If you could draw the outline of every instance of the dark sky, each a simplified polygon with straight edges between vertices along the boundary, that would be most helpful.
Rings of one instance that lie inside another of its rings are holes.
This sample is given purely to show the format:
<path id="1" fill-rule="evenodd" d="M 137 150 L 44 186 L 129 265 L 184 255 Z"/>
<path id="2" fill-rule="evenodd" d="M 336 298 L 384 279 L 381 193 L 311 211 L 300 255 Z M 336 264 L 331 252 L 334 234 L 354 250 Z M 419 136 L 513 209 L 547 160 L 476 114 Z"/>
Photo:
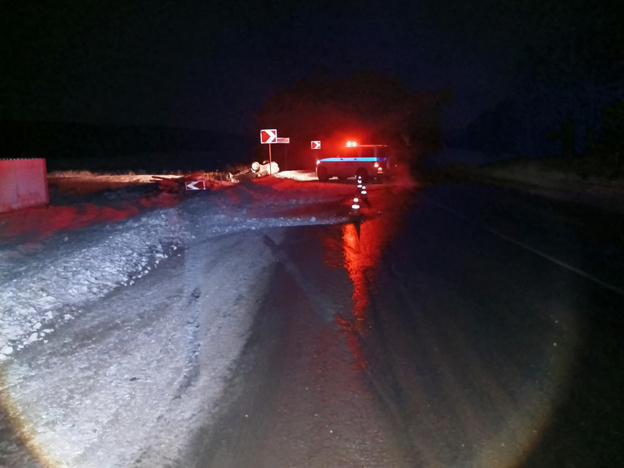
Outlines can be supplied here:
<path id="1" fill-rule="evenodd" d="M 534 0 L 396 1 L 311 1 L 299 3 L 269 0 L 225 1 L 159 0 L 135 1 L 40 1 L 4 2 L 0 16 L 0 118 L 120 124 L 153 124 L 212 129 L 245 134 L 252 131 L 256 112 L 273 93 L 290 86 L 303 77 L 321 73 L 343 77 L 361 69 L 382 72 L 398 79 L 414 91 L 451 88 L 456 98 L 444 121 L 450 127 L 463 127 L 477 115 L 514 92 L 522 71 L 518 69 L 519 60 L 530 46 L 541 47 L 545 42 L 564 43 L 582 26 L 588 0 Z"/>

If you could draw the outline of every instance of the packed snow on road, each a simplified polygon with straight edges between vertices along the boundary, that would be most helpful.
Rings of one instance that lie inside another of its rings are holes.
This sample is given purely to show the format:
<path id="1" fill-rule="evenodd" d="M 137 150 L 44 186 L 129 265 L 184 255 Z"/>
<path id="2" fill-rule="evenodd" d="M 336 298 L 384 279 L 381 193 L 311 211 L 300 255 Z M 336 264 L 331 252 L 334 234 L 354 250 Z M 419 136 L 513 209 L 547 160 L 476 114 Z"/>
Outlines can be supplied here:
<path id="1" fill-rule="evenodd" d="M 286 226 L 341 223 L 348 219 L 349 198 L 355 193 L 353 184 L 318 184 L 311 174 L 292 172 L 269 178 L 216 187 L 210 192 L 166 194 L 145 185 L 80 195 L 53 192 L 50 206 L 0 215 L 0 419 L 0 433 L 15 434 L 8 440 L 0 440 L 0 465 L 86 467 L 160 466 L 175 458 L 195 429 L 208 421 L 236 359 L 244 346 L 253 317 L 276 261 L 263 241 L 266 236 L 277 242 Z"/>

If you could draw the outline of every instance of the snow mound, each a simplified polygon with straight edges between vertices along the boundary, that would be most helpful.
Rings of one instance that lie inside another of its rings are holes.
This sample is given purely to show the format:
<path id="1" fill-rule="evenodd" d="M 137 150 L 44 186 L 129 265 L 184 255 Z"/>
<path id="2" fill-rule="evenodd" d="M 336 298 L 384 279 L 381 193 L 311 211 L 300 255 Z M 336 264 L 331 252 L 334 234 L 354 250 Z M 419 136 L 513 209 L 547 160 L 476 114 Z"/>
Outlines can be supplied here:
<path id="1" fill-rule="evenodd" d="M 202 193 L 175 207 L 150 211 L 113 223 L 98 224 L 81 230 L 57 232 L 44 242 L 29 250 L 29 244 L 19 245 L 8 253 L 3 251 L 0 260 L 0 362 L 35 341 L 45 341 L 60 322 L 77 318 L 85 305 L 101 298 L 117 288 L 131 286 L 135 280 L 147 274 L 177 249 L 207 238 L 250 230 L 316 224 L 331 224 L 344 222 L 346 213 L 341 208 L 340 201 L 352 193 L 353 188 L 348 186 L 303 187 L 294 171 L 284 174 L 291 177 L 258 179 L 262 183 L 244 183 L 213 193 Z M 317 204 L 329 201 L 336 201 L 336 210 L 307 211 L 296 214 L 288 209 L 303 205 Z"/>

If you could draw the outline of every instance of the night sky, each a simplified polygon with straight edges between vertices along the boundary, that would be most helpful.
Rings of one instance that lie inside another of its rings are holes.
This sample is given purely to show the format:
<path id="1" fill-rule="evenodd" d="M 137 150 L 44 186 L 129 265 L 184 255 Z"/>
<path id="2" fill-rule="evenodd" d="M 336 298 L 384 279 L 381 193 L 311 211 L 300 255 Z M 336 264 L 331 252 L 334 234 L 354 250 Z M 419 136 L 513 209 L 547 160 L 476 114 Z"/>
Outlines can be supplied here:
<path id="1" fill-rule="evenodd" d="M 612 60 L 605 48 L 613 49 L 615 58 L 621 57 L 618 31 L 623 17 L 619 3 L 553 0 L 391 1 L 334 1 L 284 2 L 267 0 L 227 1 L 158 0 L 138 1 L 48 1 L 4 2 L 0 16 L 2 39 L 0 46 L 0 119 L 62 121 L 87 123 L 178 126 L 247 134 L 254 131 L 255 117 L 265 101 L 276 92 L 289 87 L 302 78 L 323 74 L 346 76 L 360 70 L 379 71 L 399 80 L 415 91 L 450 88 L 456 97 L 443 118 L 448 129 L 465 127 L 481 113 L 514 94 L 531 79 L 539 60 L 551 61 L 567 57 L 566 47 L 596 48 L 600 62 Z M 592 52 L 583 51 L 580 68 L 586 67 Z"/>

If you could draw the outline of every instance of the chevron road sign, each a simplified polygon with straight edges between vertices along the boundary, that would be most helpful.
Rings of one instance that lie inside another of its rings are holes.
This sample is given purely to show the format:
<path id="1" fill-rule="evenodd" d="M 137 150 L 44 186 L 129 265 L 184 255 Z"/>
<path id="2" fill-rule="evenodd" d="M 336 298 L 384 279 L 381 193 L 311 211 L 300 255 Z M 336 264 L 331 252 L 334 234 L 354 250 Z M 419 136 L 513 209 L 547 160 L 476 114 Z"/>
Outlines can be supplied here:
<path id="1" fill-rule="evenodd" d="M 261 144 L 268 144 L 277 143 L 277 130 L 275 129 L 262 129 L 260 133 L 260 138 Z"/>
<path id="2" fill-rule="evenodd" d="M 197 181 L 188 182 L 185 184 L 186 190 L 206 190 L 205 183 L 205 181 L 201 180 Z"/>

